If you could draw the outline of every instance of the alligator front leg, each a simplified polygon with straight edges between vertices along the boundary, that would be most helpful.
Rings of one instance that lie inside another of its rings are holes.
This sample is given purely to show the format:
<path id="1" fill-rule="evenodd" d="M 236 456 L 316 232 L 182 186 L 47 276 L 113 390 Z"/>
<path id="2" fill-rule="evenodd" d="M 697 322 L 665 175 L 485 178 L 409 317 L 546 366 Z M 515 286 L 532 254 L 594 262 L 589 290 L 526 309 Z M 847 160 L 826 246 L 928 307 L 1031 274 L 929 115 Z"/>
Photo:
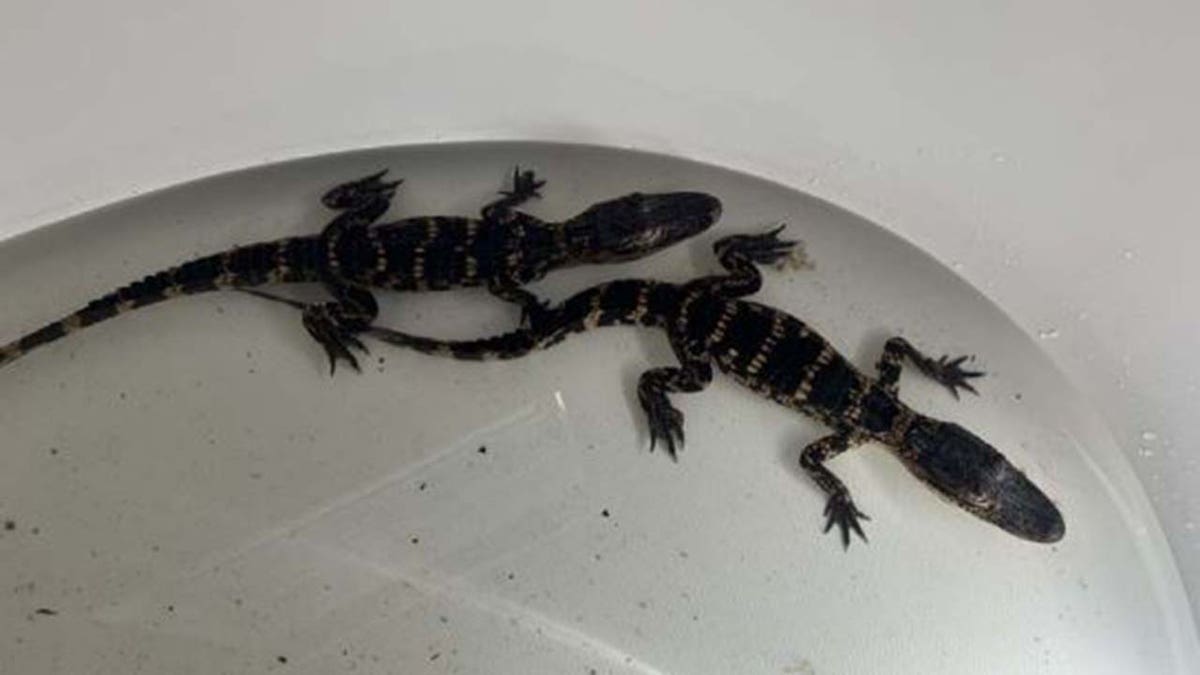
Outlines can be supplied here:
<path id="1" fill-rule="evenodd" d="M 720 263 L 730 274 L 706 277 L 699 282 L 707 290 L 727 298 L 744 297 L 758 292 L 762 285 L 762 276 L 757 266 L 767 264 L 777 264 L 797 254 L 798 241 L 780 239 L 779 235 L 785 226 L 781 226 L 759 235 L 734 235 L 719 239 L 713 245 L 713 250 Z"/>
<path id="2" fill-rule="evenodd" d="M 839 432 L 820 439 L 808 445 L 802 452 L 800 458 L 800 465 L 808 475 L 826 494 L 828 498 L 824 512 L 826 519 L 824 532 L 829 532 L 834 525 L 838 525 L 844 549 L 849 547 L 851 529 L 865 542 L 867 540 L 858 519 L 869 520 L 855 505 L 848 490 L 842 481 L 823 464 L 845 451 L 851 446 L 852 436 L 846 432 Z"/>
<path id="3" fill-rule="evenodd" d="M 515 208 L 534 198 L 541 198 L 540 190 L 545 184 L 545 180 L 538 180 L 533 170 L 523 171 L 516 167 L 512 175 L 513 188 L 508 191 L 499 191 L 502 197 L 484 206 L 481 211 L 483 219 L 490 222 L 502 224 L 511 221 L 515 215 Z"/>
<path id="4" fill-rule="evenodd" d="M 958 389 L 960 388 L 975 394 L 979 393 L 968 380 L 984 376 L 984 371 L 965 370 L 961 366 L 967 359 L 966 355 L 951 359 L 946 354 L 937 359 L 926 356 L 905 339 L 901 337 L 893 337 L 887 341 L 882 355 L 877 365 L 879 384 L 890 393 L 897 394 L 902 362 L 906 357 L 924 374 L 948 389 L 957 400 L 959 396 Z"/>
<path id="5" fill-rule="evenodd" d="M 502 197 L 484 206 L 480 213 L 485 222 L 492 225 L 508 226 L 510 230 L 509 245 L 514 247 L 505 261 L 503 270 L 497 271 L 487 288 L 494 296 L 519 306 L 521 310 L 521 327 L 537 327 L 546 316 L 547 304 L 519 286 L 542 275 L 546 270 L 530 266 L 534 261 L 524 260 L 523 244 L 520 240 L 527 227 L 539 225 L 540 221 L 528 215 L 517 212 L 515 208 L 531 199 L 542 197 L 539 191 L 546 181 L 538 180 L 533 170 L 521 171 L 518 166 L 513 173 L 511 190 L 500 192 Z"/>
<path id="6" fill-rule="evenodd" d="M 638 390 L 639 402 L 647 417 L 651 441 L 651 451 L 655 450 L 658 440 L 662 440 L 671 458 L 677 460 L 677 453 L 684 445 L 683 413 L 673 406 L 666 393 L 696 393 L 706 388 L 713 378 L 713 368 L 706 359 L 689 355 L 677 345 L 675 351 L 681 362 L 681 367 L 667 367 L 651 369 L 643 373 L 639 379 Z"/>

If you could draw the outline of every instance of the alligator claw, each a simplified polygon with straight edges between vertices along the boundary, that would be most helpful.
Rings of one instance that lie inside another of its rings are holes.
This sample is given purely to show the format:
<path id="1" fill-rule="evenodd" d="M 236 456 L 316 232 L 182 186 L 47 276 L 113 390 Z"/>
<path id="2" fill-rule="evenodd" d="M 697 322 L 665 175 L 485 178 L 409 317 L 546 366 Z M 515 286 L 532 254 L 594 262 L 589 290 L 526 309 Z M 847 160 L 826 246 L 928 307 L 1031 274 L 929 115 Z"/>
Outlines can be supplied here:
<path id="1" fill-rule="evenodd" d="M 718 257 L 734 253 L 742 255 L 757 264 L 767 265 L 781 262 L 794 254 L 793 250 L 800 242 L 792 240 L 784 240 L 779 238 L 779 234 L 785 229 L 786 225 L 779 226 L 759 235 L 735 235 L 718 242 Z"/>
<path id="2" fill-rule="evenodd" d="M 937 359 L 925 358 L 917 360 L 918 368 L 927 376 L 947 388 L 956 399 L 960 398 L 958 389 L 962 389 L 978 395 L 977 391 L 969 381 L 971 379 L 981 377 L 985 375 L 984 371 L 967 370 L 962 368 L 962 364 L 967 361 L 968 356 L 961 356 L 952 359 L 944 355 Z"/>
<path id="3" fill-rule="evenodd" d="M 390 199 L 395 190 L 404 180 L 400 179 L 393 181 L 383 181 L 382 177 L 389 171 L 385 169 L 373 174 L 341 184 L 329 190 L 322 196 L 321 201 L 326 207 L 336 210 L 351 210 L 380 197 Z"/>
<path id="4" fill-rule="evenodd" d="M 338 305 L 330 303 L 305 306 L 303 316 L 303 324 L 311 336 L 323 347 L 330 362 L 330 375 L 335 374 L 338 361 L 344 361 L 357 372 L 361 372 L 361 368 L 351 349 L 355 349 L 368 354 L 368 349 L 356 335 L 342 325 L 337 316 Z"/>
<path id="5" fill-rule="evenodd" d="M 547 182 L 543 180 L 537 180 L 535 172 L 531 170 L 525 171 L 521 171 L 519 167 L 515 167 L 513 175 L 513 189 L 510 191 L 500 191 L 500 194 L 511 199 L 519 201 L 524 201 L 533 198 L 541 198 L 540 190 Z"/>
<path id="6" fill-rule="evenodd" d="M 651 452 L 656 449 L 659 438 L 663 442 L 670 457 L 677 462 L 678 452 L 684 445 L 683 413 L 671 405 L 664 396 L 660 400 L 647 401 L 643 405 L 647 413 L 651 444 Z"/>
<path id="7" fill-rule="evenodd" d="M 834 525 L 838 526 L 844 550 L 849 548 L 851 530 L 866 543 L 867 538 L 859 523 L 859 519 L 870 520 L 867 515 L 859 511 L 848 494 L 844 492 L 837 492 L 829 497 L 824 512 L 826 522 L 823 532 L 828 533 Z"/>

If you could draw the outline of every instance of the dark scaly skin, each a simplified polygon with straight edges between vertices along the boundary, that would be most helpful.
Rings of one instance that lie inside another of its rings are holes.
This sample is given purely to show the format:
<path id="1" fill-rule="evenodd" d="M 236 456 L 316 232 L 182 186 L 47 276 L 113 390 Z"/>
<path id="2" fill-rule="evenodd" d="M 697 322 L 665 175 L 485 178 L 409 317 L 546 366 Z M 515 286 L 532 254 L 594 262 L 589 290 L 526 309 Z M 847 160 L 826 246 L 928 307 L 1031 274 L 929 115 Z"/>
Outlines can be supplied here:
<path id="1" fill-rule="evenodd" d="M 918 414 L 898 399 L 899 370 L 905 357 L 957 396 L 958 389 L 974 390 L 969 381 L 983 373 L 962 369 L 963 358 L 928 358 L 901 337 L 888 341 L 873 378 L 859 371 L 811 328 L 788 313 L 740 298 L 759 291 L 762 279 L 755 265 L 775 262 L 789 254 L 795 242 L 781 241 L 778 229 L 763 235 L 726 237 L 713 246 L 728 275 L 700 278 L 684 285 L 642 280 L 620 280 L 587 289 L 547 312 L 539 325 L 477 341 L 440 341 L 377 327 L 368 334 L 388 342 L 459 359 L 513 358 L 556 344 L 572 333 L 607 325 L 645 325 L 665 330 L 681 366 L 650 369 L 640 377 L 638 388 L 639 401 L 648 418 L 652 447 L 661 441 L 673 457 L 683 444 L 683 414 L 672 405 L 667 394 L 700 391 L 712 380 L 713 365 L 759 394 L 823 422 L 834 431 L 804 448 L 799 457 L 802 468 L 827 495 L 825 531 L 836 525 L 846 547 L 852 532 L 866 540 L 859 520 L 865 519 L 843 482 L 826 467 L 826 462 L 852 447 L 872 440 L 894 448 L 911 472 L 959 506 L 1023 539 L 1049 543 L 1061 539 L 1066 528 L 1056 506 L 997 450 L 961 427 Z"/>
<path id="2" fill-rule="evenodd" d="M 598 204 L 563 222 L 544 222 L 515 208 L 537 196 L 543 184 L 531 171 L 514 171 L 513 189 L 484 207 L 479 218 L 451 216 L 417 217 L 373 225 L 388 208 L 400 181 L 383 181 L 384 171 L 334 187 L 321 198 L 325 206 L 341 212 L 319 235 L 261 242 L 206 256 L 148 276 L 89 303 L 86 307 L 0 348 L 0 367 L 33 350 L 78 330 L 135 309 L 180 296 L 225 289 L 250 289 L 272 283 L 321 282 L 332 292 L 333 302 L 306 304 L 288 301 L 302 309 L 305 328 L 326 350 L 332 371 L 340 359 L 359 369 L 351 349 L 364 347 L 355 335 L 373 322 L 378 310 L 370 289 L 409 291 L 439 290 L 486 285 L 496 296 L 521 306 L 525 317 L 536 322 L 543 306 L 520 286 L 561 267 L 632 259 L 650 254 L 706 229 L 720 216 L 720 201 L 704 193 L 631 194 Z M 255 294 L 274 297 L 252 289 Z"/>

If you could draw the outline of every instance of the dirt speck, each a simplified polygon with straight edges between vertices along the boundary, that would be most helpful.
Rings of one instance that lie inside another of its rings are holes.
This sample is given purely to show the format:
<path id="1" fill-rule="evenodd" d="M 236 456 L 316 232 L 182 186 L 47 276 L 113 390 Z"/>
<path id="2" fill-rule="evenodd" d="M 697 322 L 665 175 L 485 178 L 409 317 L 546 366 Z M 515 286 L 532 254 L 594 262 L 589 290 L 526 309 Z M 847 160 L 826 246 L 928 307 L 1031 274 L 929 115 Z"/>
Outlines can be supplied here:
<path id="1" fill-rule="evenodd" d="M 815 675 L 816 671 L 808 659 L 802 659 L 801 661 L 795 664 L 784 667 L 782 672 L 789 675 Z"/>

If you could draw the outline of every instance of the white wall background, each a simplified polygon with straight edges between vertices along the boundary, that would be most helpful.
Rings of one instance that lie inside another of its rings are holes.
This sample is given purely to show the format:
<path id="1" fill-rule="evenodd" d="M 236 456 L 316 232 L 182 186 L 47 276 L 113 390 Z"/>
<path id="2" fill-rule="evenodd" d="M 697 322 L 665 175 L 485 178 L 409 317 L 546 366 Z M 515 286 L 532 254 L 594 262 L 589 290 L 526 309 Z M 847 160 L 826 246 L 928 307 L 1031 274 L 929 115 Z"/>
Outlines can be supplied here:
<path id="1" fill-rule="evenodd" d="M 1200 269 L 1194 262 L 1200 201 L 1200 95 L 1196 83 L 1200 6 L 1193 2 L 882 2 L 848 3 L 660 1 L 558 2 L 241 2 L 167 3 L 127 0 L 103 3 L 9 0 L 0 7 L 0 230 L 6 237 L 133 194 L 234 168 L 347 148 L 442 140 L 517 138 L 595 142 L 677 153 L 775 178 L 866 216 L 927 249 L 1000 304 L 1042 344 L 1106 418 L 1152 496 L 1195 602 L 1200 596 L 1200 512 L 1196 460 L 1200 431 L 1192 421 L 1200 399 L 1200 313 L 1195 309 Z"/>

